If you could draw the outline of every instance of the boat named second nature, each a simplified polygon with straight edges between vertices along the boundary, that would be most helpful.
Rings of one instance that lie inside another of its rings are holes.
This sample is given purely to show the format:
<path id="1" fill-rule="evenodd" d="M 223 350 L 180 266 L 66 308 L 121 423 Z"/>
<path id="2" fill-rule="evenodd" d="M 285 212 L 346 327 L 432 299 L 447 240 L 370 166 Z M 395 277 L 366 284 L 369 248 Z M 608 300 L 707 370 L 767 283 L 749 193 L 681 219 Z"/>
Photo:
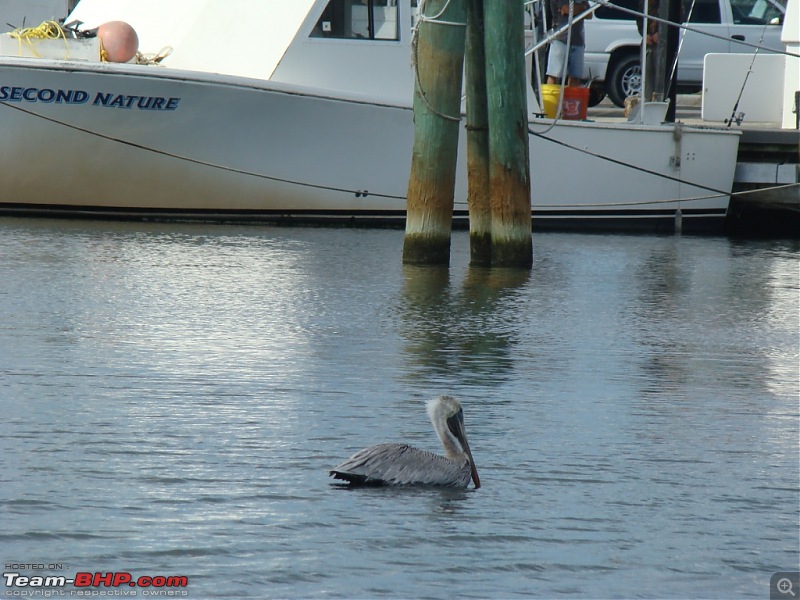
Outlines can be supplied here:
<path id="1" fill-rule="evenodd" d="M 166 7 L 157 0 L 82 0 L 66 21 L 81 21 L 83 31 L 110 21 L 125 21 L 137 32 L 140 50 L 157 55 L 159 65 L 107 62 L 75 59 L 87 42 L 73 39 L 49 41 L 54 54 L 0 55 L 0 124 L 5 142 L 0 147 L 0 214 L 242 221 L 403 223 L 413 141 L 411 38 L 418 8 L 410 0 L 233 0 L 223 3 L 172 0 Z M 674 124 L 603 123 L 532 118 L 530 139 L 532 224 L 536 228 L 671 231 L 722 231 L 736 164 L 738 132 Z M 457 223 L 467 220 L 464 134 L 462 130 L 454 214 Z"/>

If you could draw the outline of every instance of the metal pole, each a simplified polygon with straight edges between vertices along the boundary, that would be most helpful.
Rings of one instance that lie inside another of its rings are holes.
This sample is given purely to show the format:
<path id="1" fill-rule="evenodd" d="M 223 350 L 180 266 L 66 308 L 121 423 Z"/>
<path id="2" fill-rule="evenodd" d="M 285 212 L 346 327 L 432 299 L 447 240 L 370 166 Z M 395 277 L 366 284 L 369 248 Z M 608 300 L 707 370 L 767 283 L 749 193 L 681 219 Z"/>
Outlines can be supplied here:
<path id="1" fill-rule="evenodd" d="M 679 48 L 681 29 L 675 26 L 668 26 L 665 40 L 664 40 L 667 69 L 665 76 L 667 91 L 666 97 L 669 101 L 666 117 L 666 122 L 675 122 L 676 113 L 677 91 L 677 63 L 679 55 Z M 683 20 L 681 0 L 668 0 L 669 7 L 667 18 L 671 23 L 679 23 Z"/>

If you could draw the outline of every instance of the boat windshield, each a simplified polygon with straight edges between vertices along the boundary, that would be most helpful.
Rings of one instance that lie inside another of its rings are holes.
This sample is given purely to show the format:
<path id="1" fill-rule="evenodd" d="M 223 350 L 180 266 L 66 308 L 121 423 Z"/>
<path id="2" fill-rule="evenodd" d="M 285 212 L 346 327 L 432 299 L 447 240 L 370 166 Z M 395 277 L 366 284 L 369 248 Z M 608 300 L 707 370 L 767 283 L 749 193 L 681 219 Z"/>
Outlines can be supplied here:
<path id="1" fill-rule="evenodd" d="M 324 37 L 329 38 L 352 39 L 399 40 L 398 21 L 398 11 L 397 0 L 330 0 L 312 32 L 312 37 Z"/>
<path id="2" fill-rule="evenodd" d="M 774 22 L 782 22 L 784 10 L 780 4 L 766 0 L 734 0 L 731 4 L 735 23 L 740 24 L 752 24 L 761 25 Z"/>

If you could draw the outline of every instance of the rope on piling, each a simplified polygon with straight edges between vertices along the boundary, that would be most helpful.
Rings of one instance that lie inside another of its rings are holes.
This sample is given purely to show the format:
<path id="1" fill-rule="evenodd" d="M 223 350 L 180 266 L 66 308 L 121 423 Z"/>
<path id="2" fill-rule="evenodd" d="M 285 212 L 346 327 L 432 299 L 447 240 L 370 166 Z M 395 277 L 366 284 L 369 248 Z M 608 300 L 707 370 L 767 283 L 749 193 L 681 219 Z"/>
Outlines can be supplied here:
<path id="1" fill-rule="evenodd" d="M 466 23 L 461 23 L 443 20 L 441 17 L 449 6 L 451 0 L 447 0 L 439 13 L 430 17 L 424 15 L 426 0 L 420 0 L 419 9 L 419 16 L 413 28 L 412 33 L 411 45 L 412 51 L 412 64 L 414 69 L 415 85 L 421 99 L 429 111 L 434 114 L 445 120 L 453 122 L 460 122 L 462 118 L 460 114 L 457 116 L 448 115 L 433 107 L 429 101 L 421 82 L 419 70 L 418 51 L 419 25 L 424 22 L 449 26 L 461 26 L 466 27 Z"/>

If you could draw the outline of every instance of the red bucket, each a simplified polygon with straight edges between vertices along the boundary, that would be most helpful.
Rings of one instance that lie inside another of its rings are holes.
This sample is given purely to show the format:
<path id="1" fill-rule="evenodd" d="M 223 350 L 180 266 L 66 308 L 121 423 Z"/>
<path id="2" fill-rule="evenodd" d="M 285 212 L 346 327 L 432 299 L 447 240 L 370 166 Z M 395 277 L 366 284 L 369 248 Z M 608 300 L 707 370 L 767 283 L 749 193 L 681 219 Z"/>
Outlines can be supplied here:
<path id="1" fill-rule="evenodd" d="M 585 120 L 587 117 L 587 112 L 589 101 L 589 95 L 590 91 L 588 87 L 571 87 L 567 86 L 564 90 L 562 117 L 569 120 Z"/>

